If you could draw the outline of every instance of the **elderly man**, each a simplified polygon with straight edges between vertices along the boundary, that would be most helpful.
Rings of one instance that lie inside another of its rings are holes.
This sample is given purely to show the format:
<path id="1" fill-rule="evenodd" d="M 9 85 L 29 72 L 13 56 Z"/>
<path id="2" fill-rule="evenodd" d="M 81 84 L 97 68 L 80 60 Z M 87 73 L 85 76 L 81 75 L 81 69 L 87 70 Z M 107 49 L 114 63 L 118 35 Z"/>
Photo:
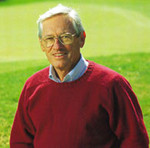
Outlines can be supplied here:
<path id="1" fill-rule="evenodd" d="M 148 148 L 149 139 L 144 124 L 141 110 L 136 97 L 130 85 L 126 79 L 117 73 L 110 69 L 85 59 L 80 52 L 80 48 L 84 47 L 85 37 L 85 32 L 78 14 L 70 8 L 60 5 L 58 5 L 40 16 L 38 21 L 39 33 L 39 38 L 42 50 L 44 51 L 51 65 L 30 77 L 25 84 L 21 94 L 11 133 L 10 144 L 10 148 Z"/>

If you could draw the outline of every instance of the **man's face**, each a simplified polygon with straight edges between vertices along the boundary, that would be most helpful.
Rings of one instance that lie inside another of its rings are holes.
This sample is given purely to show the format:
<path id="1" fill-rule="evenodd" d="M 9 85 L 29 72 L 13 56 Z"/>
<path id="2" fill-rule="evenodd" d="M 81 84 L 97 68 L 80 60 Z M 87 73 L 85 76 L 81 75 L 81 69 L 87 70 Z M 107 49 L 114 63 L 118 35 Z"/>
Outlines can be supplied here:
<path id="1" fill-rule="evenodd" d="M 84 37 L 82 34 L 78 37 L 75 36 L 73 41 L 71 44 L 67 45 L 63 45 L 58 39 L 59 38 L 55 39 L 55 40 L 54 44 L 50 47 L 46 48 L 41 43 L 42 49 L 46 54 L 47 57 L 49 61 L 54 67 L 56 71 L 64 71 L 68 73 L 76 64 L 79 61 L 80 57 L 80 48 L 83 47 L 84 43 Z M 47 19 L 44 21 L 43 22 L 43 27 L 42 38 L 46 37 L 47 36 L 54 36 L 58 37 L 60 35 L 64 33 L 69 33 L 73 34 L 76 33 L 74 29 L 73 25 L 70 18 L 66 15 L 64 15 L 60 14 L 62 15 L 57 15 Z"/>

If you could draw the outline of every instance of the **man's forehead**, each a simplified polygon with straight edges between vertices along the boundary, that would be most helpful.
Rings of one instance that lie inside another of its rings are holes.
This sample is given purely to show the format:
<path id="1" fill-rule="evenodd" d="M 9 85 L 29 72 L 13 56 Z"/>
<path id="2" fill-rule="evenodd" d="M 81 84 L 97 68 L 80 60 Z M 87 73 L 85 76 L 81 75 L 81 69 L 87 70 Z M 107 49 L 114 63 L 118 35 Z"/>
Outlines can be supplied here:
<path id="1" fill-rule="evenodd" d="M 59 14 L 55 15 L 46 19 L 42 22 L 43 24 L 43 25 L 47 23 L 52 23 L 53 25 L 54 21 L 56 23 L 57 22 L 59 24 L 63 22 L 67 23 L 71 23 L 72 25 L 72 21 L 73 22 L 71 17 L 70 17 L 66 14 Z"/>
<path id="2" fill-rule="evenodd" d="M 43 32 L 44 34 L 47 33 L 45 34 L 54 33 L 52 32 L 57 33 L 67 32 L 70 31 L 70 32 L 74 31 L 74 29 L 73 25 L 72 20 L 68 15 L 60 14 L 61 15 L 56 15 L 52 17 L 48 18 L 47 19 L 43 21 Z"/>

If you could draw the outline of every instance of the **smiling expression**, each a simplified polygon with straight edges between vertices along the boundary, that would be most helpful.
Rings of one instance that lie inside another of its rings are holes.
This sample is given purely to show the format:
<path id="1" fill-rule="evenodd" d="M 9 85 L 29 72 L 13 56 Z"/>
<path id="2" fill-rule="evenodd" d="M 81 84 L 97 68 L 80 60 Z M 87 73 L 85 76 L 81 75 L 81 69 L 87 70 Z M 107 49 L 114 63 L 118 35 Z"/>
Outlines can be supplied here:
<path id="1" fill-rule="evenodd" d="M 59 71 L 64 71 L 67 73 L 76 65 L 80 58 L 80 48 L 82 48 L 84 44 L 84 37 L 82 33 L 81 34 L 79 37 L 75 36 L 73 42 L 69 45 L 64 45 L 57 39 L 55 39 L 55 44 L 48 48 L 46 48 L 42 45 L 42 41 L 41 44 L 42 50 L 44 51 L 49 61 L 53 66 L 57 73 Z M 75 32 L 75 30 L 73 26 L 71 18 L 67 15 L 61 14 L 54 16 L 43 21 L 43 27 L 42 38 L 46 37 L 47 36 L 57 36 L 57 37 L 63 33 L 69 33 L 74 34 Z"/>

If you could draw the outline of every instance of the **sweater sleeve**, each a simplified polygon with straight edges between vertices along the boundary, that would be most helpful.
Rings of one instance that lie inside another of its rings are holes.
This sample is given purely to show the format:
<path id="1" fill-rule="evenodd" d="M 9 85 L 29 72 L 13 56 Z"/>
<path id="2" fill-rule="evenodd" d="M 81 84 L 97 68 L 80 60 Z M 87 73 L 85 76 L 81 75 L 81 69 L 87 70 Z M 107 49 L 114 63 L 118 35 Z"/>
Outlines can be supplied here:
<path id="1" fill-rule="evenodd" d="M 148 148 L 149 146 L 148 147 L 149 140 L 143 120 L 143 117 L 142 112 L 135 94 L 134 93 L 130 85 L 126 79 L 120 76 L 120 77 L 115 78 L 113 84 L 113 91 L 112 89 L 113 95 L 112 94 L 113 98 L 113 107 L 110 112 L 110 126 L 119 140 L 120 146 L 120 148 Z"/>
<path id="2" fill-rule="evenodd" d="M 32 122 L 29 117 L 27 113 L 27 107 L 26 90 L 26 86 L 24 86 L 22 93 L 21 93 L 19 101 L 17 110 L 13 124 L 10 137 L 10 148 L 33 148 L 34 128 Z"/>

